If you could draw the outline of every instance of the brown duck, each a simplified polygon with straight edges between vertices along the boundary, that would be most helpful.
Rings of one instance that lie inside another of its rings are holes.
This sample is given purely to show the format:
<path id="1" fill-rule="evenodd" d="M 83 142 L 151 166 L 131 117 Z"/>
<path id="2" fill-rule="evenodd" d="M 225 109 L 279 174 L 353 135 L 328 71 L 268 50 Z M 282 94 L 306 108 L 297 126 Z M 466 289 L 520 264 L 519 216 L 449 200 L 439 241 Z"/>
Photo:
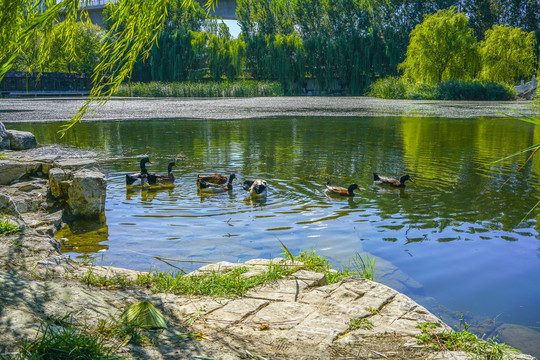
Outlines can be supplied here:
<path id="1" fill-rule="evenodd" d="M 334 195 L 347 196 L 351 197 L 355 196 L 354 192 L 357 188 L 360 192 L 361 190 L 358 186 L 358 185 L 354 183 L 352 184 L 347 188 L 332 186 L 329 180 L 326 185 L 325 193 L 328 194 Z"/>
<path id="2" fill-rule="evenodd" d="M 392 178 L 381 176 L 380 176 L 376 173 L 374 173 L 374 180 L 375 184 L 396 187 L 404 188 L 406 185 L 405 186 L 405 181 L 409 180 L 412 182 L 414 182 L 411 177 L 407 174 L 402 175 L 398 180 Z"/>

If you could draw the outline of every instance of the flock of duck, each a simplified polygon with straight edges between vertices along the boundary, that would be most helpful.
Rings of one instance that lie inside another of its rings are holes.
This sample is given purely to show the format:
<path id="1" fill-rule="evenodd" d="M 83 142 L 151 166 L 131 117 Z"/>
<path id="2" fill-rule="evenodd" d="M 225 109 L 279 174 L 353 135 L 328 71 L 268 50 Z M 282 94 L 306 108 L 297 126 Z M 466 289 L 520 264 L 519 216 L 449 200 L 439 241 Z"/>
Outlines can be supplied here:
<path id="1" fill-rule="evenodd" d="M 175 177 L 171 170 L 176 165 L 174 161 L 169 162 L 167 175 L 158 175 L 147 172 L 146 164 L 152 164 L 149 157 L 145 156 L 140 161 L 140 171 L 136 173 L 126 175 L 126 186 L 131 187 L 147 186 L 162 187 L 174 186 Z M 208 175 L 197 175 L 196 179 L 198 190 L 202 193 L 220 193 L 232 190 L 233 188 L 232 182 L 236 177 L 235 173 L 228 176 L 217 174 L 210 174 Z M 267 181 L 260 179 L 245 180 L 242 185 L 243 189 L 249 192 L 251 197 L 265 197 L 267 194 Z M 378 185 L 400 188 L 404 188 L 407 180 L 413 181 L 408 174 L 404 174 L 398 179 L 381 176 L 374 172 L 374 182 Z M 355 196 L 354 190 L 363 191 L 354 183 L 345 188 L 331 185 L 329 180 L 326 185 L 325 193 L 329 195 L 335 195 L 351 197 Z"/>

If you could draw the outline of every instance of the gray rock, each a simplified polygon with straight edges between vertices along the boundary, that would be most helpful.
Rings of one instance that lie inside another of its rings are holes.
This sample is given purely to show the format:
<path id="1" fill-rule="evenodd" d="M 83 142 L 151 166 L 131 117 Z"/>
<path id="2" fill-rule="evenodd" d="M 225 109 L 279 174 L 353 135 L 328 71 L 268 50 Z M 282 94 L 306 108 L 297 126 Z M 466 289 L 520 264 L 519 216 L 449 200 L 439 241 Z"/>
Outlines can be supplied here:
<path id="1" fill-rule="evenodd" d="M 503 324 L 497 328 L 494 333 L 498 340 L 505 343 L 511 344 L 523 352 L 540 358 L 540 333 L 527 327 L 515 324 Z"/>
<path id="2" fill-rule="evenodd" d="M 71 158 L 67 159 L 61 159 L 54 162 L 54 167 L 66 170 L 92 169 L 95 170 L 99 168 L 97 161 L 92 159 L 78 158 Z"/>
<path id="3" fill-rule="evenodd" d="M 98 217 L 104 212 L 106 193 L 106 181 L 105 176 L 102 172 L 84 169 L 73 172 L 71 185 L 68 190 L 68 202 L 72 215 L 83 217 Z"/>
<path id="4" fill-rule="evenodd" d="M 10 139 L 8 137 L 4 138 L 1 138 L 0 136 L 0 150 L 5 150 L 5 149 L 9 150 L 11 148 L 10 143 Z"/>
<path id="5" fill-rule="evenodd" d="M 12 183 L 12 182 L 28 176 L 33 174 L 39 171 L 41 164 L 32 162 L 22 162 L 10 160 L 0 160 L 0 185 L 7 185 Z"/>
<path id="6" fill-rule="evenodd" d="M 48 171 L 49 177 L 49 185 L 52 196 L 56 198 L 67 198 L 68 190 L 71 184 L 70 179 L 71 181 L 72 172 L 63 170 L 59 168 L 53 168 Z"/>
<path id="7" fill-rule="evenodd" d="M 37 141 L 35 137 L 32 133 L 24 131 L 11 130 L 7 130 L 6 132 L 11 143 L 11 150 L 21 150 L 32 149 L 37 147 Z"/>

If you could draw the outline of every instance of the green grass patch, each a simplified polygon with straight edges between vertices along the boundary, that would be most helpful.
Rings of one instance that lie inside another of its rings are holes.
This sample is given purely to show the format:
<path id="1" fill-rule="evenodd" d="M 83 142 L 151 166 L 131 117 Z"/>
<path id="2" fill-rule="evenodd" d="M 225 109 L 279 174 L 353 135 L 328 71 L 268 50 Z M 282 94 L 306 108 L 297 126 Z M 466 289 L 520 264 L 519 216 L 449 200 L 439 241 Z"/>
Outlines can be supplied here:
<path id="1" fill-rule="evenodd" d="M 61 360 L 90 360 L 88 359 L 103 360 L 120 359 L 120 357 L 114 354 L 115 348 L 108 344 L 105 338 L 99 335 L 90 333 L 78 328 L 71 324 L 63 321 L 59 324 L 55 324 L 48 322 L 41 325 L 38 338 L 32 341 L 26 340 L 22 343 L 19 349 L 19 353 L 15 355 L 0 355 L 0 359 L 20 360 L 24 359 Z"/>
<path id="2" fill-rule="evenodd" d="M 22 229 L 16 225 L 13 224 L 7 220 L 3 219 L 1 219 L 0 222 L 0 234 L 7 234 L 5 235 L 16 233 L 20 231 Z"/>
<path id="3" fill-rule="evenodd" d="M 375 277 L 376 273 L 375 265 L 376 257 L 370 258 L 368 254 L 363 257 L 358 253 L 356 253 L 352 260 L 353 265 L 356 269 L 356 273 L 362 277 L 370 280 L 375 281 Z"/>
<path id="4" fill-rule="evenodd" d="M 138 83 L 128 83 L 121 86 L 115 96 L 138 97 L 264 97 L 283 96 L 283 90 L 279 82 L 255 81 L 244 81 L 206 82 L 197 83 L 187 82 L 166 83 L 162 82 Z"/>
<path id="5" fill-rule="evenodd" d="M 421 329 L 422 333 L 417 335 L 418 343 L 425 346 L 439 351 L 443 350 L 458 351 L 464 351 L 468 353 L 476 355 L 483 359 L 490 360 L 501 360 L 506 359 L 509 352 L 519 353 L 519 351 L 505 344 L 497 342 L 497 339 L 483 339 L 474 334 L 469 331 L 469 328 L 462 319 L 462 324 L 465 326 L 463 330 L 451 332 L 449 331 L 437 332 L 439 325 L 434 323 L 421 323 L 416 326 Z"/>
<path id="6" fill-rule="evenodd" d="M 112 289 L 143 287 L 155 293 L 167 293 L 191 295 L 200 295 L 226 297 L 237 296 L 242 296 L 250 289 L 265 283 L 282 279 L 301 269 L 317 272 L 324 273 L 329 284 L 340 282 L 344 277 L 359 276 L 365 277 L 364 273 L 347 269 L 339 271 L 334 271 L 326 258 L 316 254 L 312 251 L 305 251 L 293 257 L 292 264 L 281 264 L 270 262 L 266 271 L 260 274 L 249 277 L 243 275 L 249 271 L 249 265 L 241 266 L 225 271 L 211 271 L 196 275 L 184 275 L 180 272 L 151 271 L 140 275 L 134 280 L 123 275 L 113 274 L 98 275 L 91 269 L 79 277 L 81 281 L 90 286 Z M 375 258 L 371 259 L 368 263 L 374 266 Z"/>
<path id="7" fill-rule="evenodd" d="M 451 80 L 432 85 L 423 83 L 413 84 L 402 78 L 396 77 L 388 77 L 383 79 L 380 79 L 371 85 L 368 95 L 375 97 L 387 99 L 437 100 L 458 100 L 481 101 L 490 101 L 513 100 L 515 96 L 514 86 L 508 84 L 493 82 L 486 82 L 478 80 Z"/>

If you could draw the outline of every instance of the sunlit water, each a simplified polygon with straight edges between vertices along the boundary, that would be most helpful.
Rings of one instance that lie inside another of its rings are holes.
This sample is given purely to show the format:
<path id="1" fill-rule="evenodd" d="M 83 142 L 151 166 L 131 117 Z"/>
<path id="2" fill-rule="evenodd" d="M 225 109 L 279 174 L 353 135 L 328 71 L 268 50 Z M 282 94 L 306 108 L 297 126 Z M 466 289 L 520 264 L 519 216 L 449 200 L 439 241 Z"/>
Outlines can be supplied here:
<path id="1" fill-rule="evenodd" d="M 523 223 L 519 223 L 539 199 L 540 157 L 536 157 L 516 174 L 526 155 L 494 164 L 488 163 L 540 142 L 540 133 L 529 124 L 507 119 L 378 118 L 289 118 L 219 121 L 173 120 L 92 123 L 81 124 L 61 140 L 56 133 L 59 124 L 17 124 L 11 127 L 35 132 L 41 145 L 59 143 L 97 152 L 103 170 L 108 178 L 105 220 L 101 223 L 74 223 L 60 236 L 68 236 L 63 250 L 74 255 L 93 254 L 101 263 L 140 270 L 172 268 L 152 256 L 195 261 L 243 261 L 254 258 L 278 257 L 282 252 L 280 240 L 293 254 L 303 250 L 314 250 L 330 259 L 335 268 L 349 265 L 355 252 L 377 256 L 378 280 L 410 295 L 436 313 L 445 315 L 457 311 L 470 314 L 471 319 L 491 319 L 533 327 L 540 327 L 540 246 L 537 223 L 539 212 L 534 210 Z M 248 201 L 238 181 L 232 193 L 207 196 L 197 195 L 196 173 L 235 173 L 239 179 L 262 178 L 269 182 L 267 201 Z M 125 174 L 137 171 L 141 154 L 148 154 L 153 162 L 151 172 L 165 173 L 168 160 L 177 158 L 176 188 L 158 191 L 126 191 Z M 415 181 L 402 190 L 381 188 L 373 185 L 373 171 L 394 177 L 408 172 Z M 323 190 L 327 179 L 343 187 L 355 182 L 364 190 L 352 199 L 327 198 Z M 199 267 L 200 263 L 173 263 L 187 271 Z"/>

